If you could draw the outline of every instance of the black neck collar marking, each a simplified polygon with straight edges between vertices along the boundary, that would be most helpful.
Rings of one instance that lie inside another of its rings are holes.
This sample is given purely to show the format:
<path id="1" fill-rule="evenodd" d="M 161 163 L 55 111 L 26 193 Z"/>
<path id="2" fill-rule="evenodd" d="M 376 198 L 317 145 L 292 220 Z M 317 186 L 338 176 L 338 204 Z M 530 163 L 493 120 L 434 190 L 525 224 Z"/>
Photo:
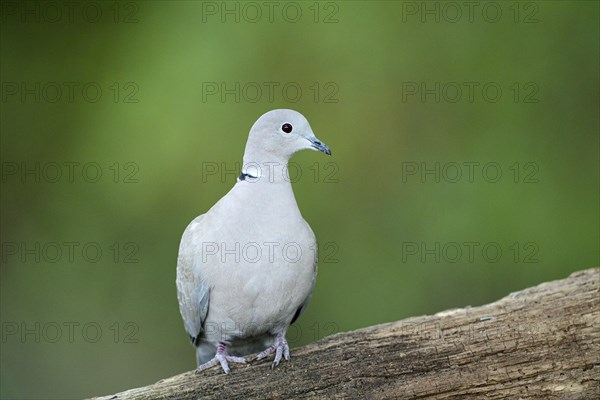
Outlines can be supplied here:
<path id="1" fill-rule="evenodd" d="M 248 179 L 248 178 L 253 179 L 257 179 L 257 177 L 247 173 L 241 172 L 241 173 L 238 178 L 238 181 L 244 181 Z"/>

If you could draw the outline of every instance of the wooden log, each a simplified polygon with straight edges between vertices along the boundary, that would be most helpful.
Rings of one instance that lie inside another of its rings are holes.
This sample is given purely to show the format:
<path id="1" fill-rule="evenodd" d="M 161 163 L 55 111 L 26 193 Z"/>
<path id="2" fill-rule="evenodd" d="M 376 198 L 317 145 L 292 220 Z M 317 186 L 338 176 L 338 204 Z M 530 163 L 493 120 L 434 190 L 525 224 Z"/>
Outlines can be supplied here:
<path id="1" fill-rule="evenodd" d="M 304 399 L 470 399 L 600 399 L 600 269 L 595 268 L 574 273 L 566 279 L 546 283 L 511 294 L 496 302 L 483 306 L 449 310 L 430 316 L 421 316 L 334 335 L 292 351 L 292 359 L 271 370 L 269 360 L 246 365 L 234 364 L 230 374 L 226 375 L 218 367 L 200 373 L 187 372 L 150 385 L 113 395 L 95 398 L 99 400 L 218 399 L 234 398 L 239 399 L 291 398 Z"/>

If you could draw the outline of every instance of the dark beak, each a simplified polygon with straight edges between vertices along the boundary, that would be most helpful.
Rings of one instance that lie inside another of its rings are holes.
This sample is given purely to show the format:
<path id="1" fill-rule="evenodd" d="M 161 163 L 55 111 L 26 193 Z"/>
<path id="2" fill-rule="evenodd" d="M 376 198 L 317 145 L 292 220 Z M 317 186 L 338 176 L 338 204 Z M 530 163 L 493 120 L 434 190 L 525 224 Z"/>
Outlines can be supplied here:
<path id="1" fill-rule="evenodd" d="M 318 151 L 322 152 L 328 155 L 331 155 L 331 151 L 328 146 L 323 143 L 320 141 L 315 137 L 313 138 L 308 138 L 308 139 L 311 143 L 313 148 Z"/>

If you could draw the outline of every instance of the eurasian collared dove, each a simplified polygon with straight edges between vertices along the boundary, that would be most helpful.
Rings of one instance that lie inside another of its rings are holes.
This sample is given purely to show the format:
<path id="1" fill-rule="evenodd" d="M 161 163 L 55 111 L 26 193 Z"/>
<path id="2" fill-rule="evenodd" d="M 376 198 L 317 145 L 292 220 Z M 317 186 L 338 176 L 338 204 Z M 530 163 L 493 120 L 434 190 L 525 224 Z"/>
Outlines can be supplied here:
<path id="1" fill-rule="evenodd" d="M 206 213 L 193 220 L 184 231 L 180 244 L 176 280 L 179 306 L 186 330 L 196 350 L 198 371 L 220 364 L 225 373 L 229 372 L 228 362 L 246 363 L 242 356 L 261 351 L 254 359 L 261 359 L 275 352 L 273 367 L 279 364 L 282 357 L 289 360 L 289 348 L 285 336 L 288 327 L 303 313 L 310 299 L 316 280 L 316 240 L 313 232 L 300 213 L 294 196 L 287 169 L 288 161 L 293 154 L 304 149 L 312 149 L 331 155 L 329 148 L 315 137 L 307 120 L 297 111 L 281 109 L 268 112 L 261 116 L 251 128 L 244 155 L 242 172 L 233 188 Z"/>

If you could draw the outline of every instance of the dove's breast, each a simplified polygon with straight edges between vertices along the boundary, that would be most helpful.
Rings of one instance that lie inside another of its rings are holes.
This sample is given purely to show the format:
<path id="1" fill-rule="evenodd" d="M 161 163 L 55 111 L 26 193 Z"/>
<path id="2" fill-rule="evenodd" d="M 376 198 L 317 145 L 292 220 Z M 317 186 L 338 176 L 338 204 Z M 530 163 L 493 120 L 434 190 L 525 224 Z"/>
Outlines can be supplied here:
<path id="1" fill-rule="evenodd" d="M 196 248 L 202 250 L 196 256 L 195 264 L 210 287 L 210 303 L 205 325 L 206 338 L 210 341 L 231 340 L 238 338 L 257 336 L 267 332 L 274 333 L 283 332 L 289 325 L 293 316 L 309 294 L 316 267 L 316 240 L 312 231 L 300 214 L 290 187 L 268 187 L 265 194 L 259 186 L 239 188 L 239 184 L 207 213 L 204 221 L 212 227 L 210 232 L 199 230 Z M 241 206 L 236 196 L 243 196 L 246 201 Z M 254 196 L 247 194 L 246 189 L 251 189 Z"/>

